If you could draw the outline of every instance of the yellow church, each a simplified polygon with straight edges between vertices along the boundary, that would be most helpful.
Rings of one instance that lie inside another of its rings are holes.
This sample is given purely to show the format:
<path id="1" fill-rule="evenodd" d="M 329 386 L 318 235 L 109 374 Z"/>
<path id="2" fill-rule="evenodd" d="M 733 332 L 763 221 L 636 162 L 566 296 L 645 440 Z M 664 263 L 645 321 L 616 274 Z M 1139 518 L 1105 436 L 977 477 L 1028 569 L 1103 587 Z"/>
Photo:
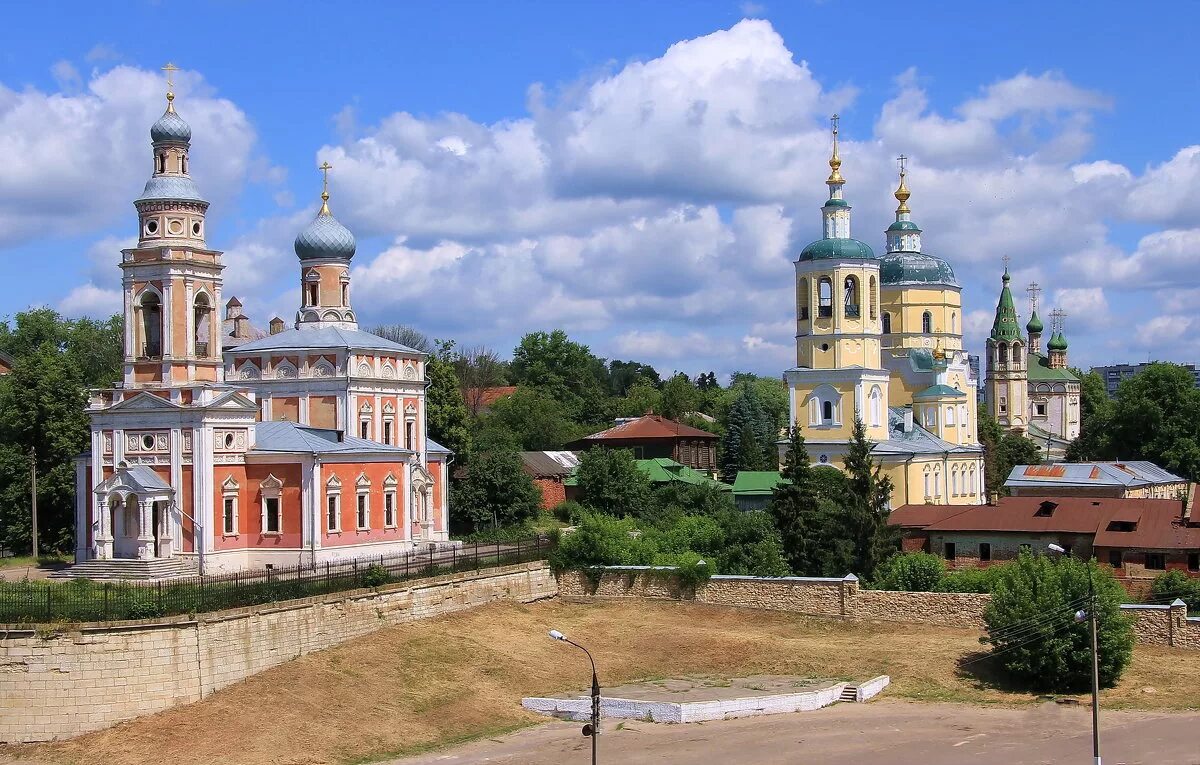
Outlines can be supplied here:
<path id="1" fill-rule="evenodd" d="M 796 366 L 784 372 L 789 389 L 790 421 L 800 429 L 816 463 L 842 468 L 856 414 L 863 420 L 876 462 L 893 482 L 892 506 L 917 503 L 978 505 L 984 501 L 984 458 L 977 434 L 976 387 L 963 346 L 961 288 L 949 263 L 921 250 L 921 230 L 911 219 L 904 157 L 901 162 L 895 221 L 885 230 L 886 254 L 878 257 L 869 245 L 851 237 L 851 207 L 844 197 L 836 115 L 833 119 L 833 148 L 828 179 L 829 199 L 822 208 L 823 237 L 805 247 L 796 262 Z M 780 462 L 786 458 L 787 440 L 779 444 Z"/>

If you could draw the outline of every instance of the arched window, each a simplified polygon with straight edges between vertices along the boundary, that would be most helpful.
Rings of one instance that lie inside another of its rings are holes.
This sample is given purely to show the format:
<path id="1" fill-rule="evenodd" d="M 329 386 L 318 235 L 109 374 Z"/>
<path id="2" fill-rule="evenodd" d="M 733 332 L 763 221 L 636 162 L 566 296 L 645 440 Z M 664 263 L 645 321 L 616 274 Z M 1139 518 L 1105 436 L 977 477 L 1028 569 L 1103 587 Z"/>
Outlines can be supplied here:
<path id="1" fill-rule="evenodd" d="M 165 172 L 166 162 L 166 157 L 165 153 L 160 153 L 157 158 L 157 172 L 161 174 Z"/>
<path id="2" fill-rule="evenodd" d="M 833 424 L 833 412 L 834 410 L 832 401 L 827 400 L 822 403 L 822 418 L 823 424 Z"/>
<path id="3" fill-rule="evenodd" d="M 875 277 L 871 275 L 869 282 L 869 311 L 870 317 L 873 321 L 878 318 L 878 302 L 877 285 Z"/>
<path id="4" fill-rule="evenodd" d="M 977 487 L 977 472 L 976 468 L 973 464 L 970 468 L 970 474 L 969 481 L 966 493 L 971 494 L 976 494 L 978 490 Z"/>
<path id="5" fill-rule="evenodd" d="M 311 283 L 307 285 L 308 301 L 308 305 L 315 306 L 319 304 L 319 284 L 315 283 Z"/>
<path id="6" fill-rule="evenodd" d="M 927 467 L 924 473 L 924 492 L 926 501 L 932 498 L 932 476 L 929 468 Z"/>
<path id="7" fill-rule="evenodd" d="M 952 495 L 957 495 L 959 492 L 959 474 L 957 466 L 956 466 L 951 469 L 950 480 L 950 488 Z"/>
<path id="8" fill-rule="evenodd" d="M 955 425 L 955 409 L 953 405 L 951 405 L 946 407 L 945 418 L 945 423 L 947 426 L 951 426 Z"/>
<path id="9" fill-rule="evenodd" d="M 162 309 L 160 300 L 157 294 L 150 292 L 146 292 L 139 303 L 142 316 L 142 357 L 157 358 L 162 355 L 161 333 L 162 329 Z"/>
<path id="10" fill-rule="evenodd" d="M 933 332 L 932 323 L 932 316 L 929 311 L 925 311 L 922 316 L 922 332 L 925 334 L 930 334 Z"/>
<path id="11" fill-rule="evenodd" d="M 890 334 L 892 330 L 891 323 L 891 318 L 890 313 L 884 312 L 882 316 L 882 334 Z"/>
<path id="12" fill-rule="evenodd" d="M 880 386 L 874 386 L 869 395 L 870 426 L 877 427 L 883 425 L 883 409 L 882 392 Z"/>
<path id="13" fill-rule="evenodd" d="M 180 172 L 186 175 L 188 171 L 187 166 L 187 154 L 180 154 Z"/>
<path id="14" fill-rule="evenodd" d="M 956 335 L 958 332 L 957 316 L 956 312 L 951 312 L 951 332 Z"/>
<path id="15" fill-rule="evenodd" d="M 1007 364 L 1009 356 L 1007 343 L 999 343 L 997 347 L 998 361 L 1002 364 Z"/>
<path id="16" fill-rule="evenodd" d="M 859 284 L 857 279 L 853 276 L 846 276 L 844 283 L 844 315 L 848 318 L 858 318 L 860 315 L 860 307 Z"/>
<path id="17" fill-rule="evenodd" d="M 833 313 L 832 304 L 832 280 L 828 277 L 821 277 L 818 284 L 819 313 L 819 317 L 824 318 L 832 317 Z"/>
<path id="18" fill-rule="evenodd" d="M 802 321 L 809 319 L 810 302 L 809 283 L 807 278 L 803 278 L 799 280 L 797 287 L 797 318 Z"/>
<path id="19" fill-rule="evenodd" d="M 193 309 L 194 328 L 193 347 L 194 355 L 200 357 L 208 357 L 211 319 L 211 306 L 207 294 L 201 293 L 195 297 Z"/>
<path id="20" fill-rule="evenodd" d="M 1020 343 L 1014 343 L 1012 347 L 1012 360 L 1013 364 L 1019 367 L 1022 362 L 1022 348 Z"/>

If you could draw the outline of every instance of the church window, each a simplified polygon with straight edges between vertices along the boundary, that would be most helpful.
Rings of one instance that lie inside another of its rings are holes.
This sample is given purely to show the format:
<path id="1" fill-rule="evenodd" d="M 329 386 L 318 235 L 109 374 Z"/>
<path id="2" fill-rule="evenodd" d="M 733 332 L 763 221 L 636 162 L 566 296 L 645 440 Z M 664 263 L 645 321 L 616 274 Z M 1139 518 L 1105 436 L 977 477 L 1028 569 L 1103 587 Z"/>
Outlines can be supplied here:
<path id="1" fill-rule="evenodd" d="M 1009 354 L 1009 349 L 1007 343 L 999 343 L 997 349 L 999 363 L 1004 364 L 1008 364 Z"/>
<path id="2" fill-rule="evenodd" d="M 223 534 L 228 535 L 236 534 L 236 520 L 237 500 L 236 496 L 225 495 L 223 503 Z"/>
<path id="3" fill-rule="evenodd" d="M 393 445 L 393 437 L 394 419 L 390 417 L 384 419 L 383 424 L 383 443 L 390 445 Z"/>
<path id="4" fill-rule="evenodd" d="M 924 493 L 926 501 L 927 501 L 933 497 L 931 490 L 932 486 L 932 476 L 928 468 L 927 468 L 924 474 Z"/>
<path id="5" fill-rule="evenodd" d="M 1047 404 L 1044 402 L 1035 402 L 1035 415 L 1039 417 L 1047 417 Z"/>
<path id="6" fill-rule="evenodd" d="M 844 315 L 848 318 L 858 318 L 860 315 L 860 304 L 858 280 L 853 276 L 847 276 L 844 282 Z"/>
<path id="7" fill-rule="evenodd" d="M 925 334 L 929 334 L 933 332 L 932 321 L 932 317 L 931 312 L 927 311 L 922 314 L 922 332 Z"/>
<path id="8" fill-rule="evenodd" d="M 883 406 L 881 389 L 878 385 L 872 388 L 869 397 L 869 401 L 870 423 L 872 427 L 880 427 L 883 423 Z"/>
<path id="9" fill-rule="evenodd" d="M 890 334 L 892 331 L 891 321 L 891 317 L 890 313 L 885 312 L 882 316 L 882 334 Z"/>
<path id="10" fill-rule="evenodd" d="M 951 331 L 954 335 L 958 333 L 958 327 L 957 316 L 956 312 L 951 312 Z"/>
<path id="11" fill-rule="evenodd" d="M 998 410 L 1000 414 L 1007 414 L 1007 400 L 1004 396 L 998 399 Z"/>
<path id="12" fill-rule="evenodd" d="M 281 534 L 281 498 L 282 482 L 270 474 L 260 485 L 262 504 L 261 529 L 263 534 Z"/>
<path id="13" fill-rule="evenodd" d="M 936 428 L 937 424 L 937 410 L 936 406 L 929 406 L 924 409 L 924 426 L 928 429 Z"/>
<path id="14" fill-rule="evenodd" d="M 951 468 L 950 481 L 950 491 L 953 496 L 957 496 L 959 492 L 959 473 L 957 467 Z"/>
<path id="15" fill-rule="evenodd" d="M 970 479 L 968 493 L 974 494 L 978 493 L 978 480 L 976 467 L 973 464 L 970 469 Z"/>
<path id="16" fill-rule="evenodd" d="M 383 489 L 384 515 L 384 528 L 394 528 L 397 524 L 396 516 L 397 496 L 397 482 L 394 476 L 389 474 L 384 481 Z"/>
<path id="17" fill-rule="evenodd" d="M 807 320 L 810 318 L 809 313 L 810 293 L 809 295 L 809 282 L 805 277 L 799 280 L 797 288 L 797 312 L 798 320 Z"/>
<path id="18" fill-rule="evenodd" d="M 187 154 L 180 154 L 180 172 L 186 175 L 188 171 L 187 164 Z"/>
<path id="19" fill-rule="evenodd" d="M 156 294 L 148 292 L 142 297 L 141 303 L 143 342 L 143 349 L 142 356 L 148 358 L 158 358 L 162 355 L 161 334 L 162 328 L 161 324 L 162 318 L 161 302 Z"/>
<path id="20" fill-rule="evenodd" d="M 357 503 L 356 522 L 358 530 L 369 530 L 369 489 L 360 488 L 357 497 Z"/>
<path id="21" fill-rule="evenodd" d="M 201 293 L 196 296 L 194 303 L 194 336 L 193 341 L 194 355 L 200 357 L 209 357 L 210 320 L 211 314 L 211 306 L 207 294 Z"/>
<path id="22" fill-rule="evenodd" d="M 153 435 L 147 434 L 142 436 L 141 442 L 142 444 L 142 448 L 149 451 L 154 449 L 155 441 Z"/>
<path id="23" fill-rule="evenodd" d="M 329 494 L 327 498 L 327 531 L 332 532 L 336 532 L 340 530 L 340 495 L 336 494 Z"/>
<path id="24" fill-rule="evenodd" d="M 406 420 L 405 425 L 405 442 L 404 447 L 411 450 L 415 450 L 414 440 L 415 422 L 414 420 Z"/>
<path id="25" fill-rule="evenodd" d="M 1020 343 L 1014 343 L 1012 346 L 1012 360 L 1013 364 L 1019 367 L 1022 359 L 1022 349 Z"/>
<path id="26" fill-rule="evenodd" d="M 146 222 L 145 226 L 145 230 L 148 235 L 154 235 L 157 233 L 159 226 L 158 221 L 154 219 L 151 219 Z"/>
<path id="27" fill-rule="evenodd" d="M 161 174 L 165 172 L 166 164 L 166 157 L 165 153 L 160 153 L 157 158 L 157 172 Z"/>
<path id="28" fill-rule="evenodd" d="M 370 422 L 367 418 L 360 421 L 360 437 L 363 439 L 369 439 L 370 435 Z"/>
<path id="29" fill-rule="evenodd" d="M 193 236 L 200 237 L 202 229 L 200 222 L 192 222 L 192 230 Z"/>
<path id="30" fill-rule="evenodd" d="M 945 423 L 947 426 L 951 426 L 955 425 L 955 409 L 952 405 L 946 407 L 945 419 Z"/>
<path id="31" fill-rule="evenodd" d="M 819 280 L 818 287 L 819 310 L 818 315 L 822 318 L 829 318 L 833 316 L 832 301 L 832 280 L 828 277 L 823 277 Z"/>
<path id="32" fill-rule="evenodd" d="M 833 424 L 833 402 L 827 400 L 822 403 L 822 418 L 823 424 Z"/>
<path id="33" fill-rule="evenodd" d="M 319 304 L 319 284 L 313 283 L 307 284 L 308 301 L 308 305 L 315 306 Z"/>
<path id="34" fill-rule="evenodd" d="M 871 275 L 869 282 L 869 298 L 870 303 L 869 305 L 870 317 L 873 321 L 878 318 L 878 301 L 877 286 L 875 277 Z"/>

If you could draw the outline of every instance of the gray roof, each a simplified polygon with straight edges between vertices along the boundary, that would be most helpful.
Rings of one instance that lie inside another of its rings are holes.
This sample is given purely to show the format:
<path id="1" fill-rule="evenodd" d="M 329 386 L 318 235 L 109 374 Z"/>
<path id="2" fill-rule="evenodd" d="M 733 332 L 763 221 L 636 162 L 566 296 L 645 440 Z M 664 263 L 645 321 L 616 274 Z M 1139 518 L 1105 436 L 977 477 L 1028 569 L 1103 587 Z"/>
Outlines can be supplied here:
<path id="1" fill-rule="evenodd" d="M 336 327 L 306 327 L 302 329 L 291 329 L 244 343 L 235 348 L 237 352 L 257 351 L 349 348 L 396 352 L 419 356 L 427 355 L 420 351 L 361 330 Z"/>
<path id="2" fill-rule="evenodd" d="M 1184 479 L 1169 472 L 1148 461 L 1131 461 L 1127 462 L 1101 462 L 1059 463 L 1048 465 L 1019 465 L 1014 467 L 1005 483 L 1006 487 L 1116 486 L 1137 487 L 1163 483 L 1183 483 Z"/>
<path id="3" fill-rule="evenodd" d="M 878 454 L 931 454 L 954 453 L 974 453 L 982 451 L 980 446 L 960 446 L 939 438 L 914 422 L 910 431 L 904 431 L 905 415 L 905 408 L 897 407 L 889 407 L 889 439 L 877 443 L 871 451 Z"/>
<path id="4" fill-rule="evenodd" d="M 166 176 L 154 175 L 147 181 L 142 195 L 134 202 L 161 200 L 178 200 L 208 203 L 200 194 L 192 179 L 187 176 Z"/>
<path id="5" fill-rule="evenodd" d="M 169 106 L 167 110 L 151 127 L 150 134 L 153 142 L 176 142 L 189 143 L 191 136 L 190 126 Z"/>
<path id="6" fill-rule="evenodd" d="M 935 256 L 919 252 L 897 251 L 888 253 L 881 260 L 881 282 L 886 285 L 907 284 L 939 284 L 956 287 L 960 286 L 949 263 Z"/>
<path id="7" fill-rule="evenodd" d="M 296 255 L 303 260 L 310 259 L 340 259 L 348 261 L 355 255 L 356 243 L 352 233 L 323 208 L 321 212 L 297 237 L 294 243 Z"/>
<path id="8" fill-rule="evenodd" d="M 124 467 L 119 467 L 115 472 L 96 487 L 95 492 L 100 493 L 107 492 L 118 486 L 123 486 L 138 494 L 172 493 L 172 487 L 167 483 L 150 467 L 146 465 L 129 465 Z"/>
<path id="9" fill-rule="evenodd" d="M 572 451 L 524 451 L 519 454 L 525 471 L 535 477 L 559 476 L 564 477 L 568 475 L 579 465 L 580 459 L 577 453 Z"/>
<path id="10" fill-rule="evenodd" d="M 340 439 L 338 430 L 316 428 L 285 421 L 259 422 L 255 428 L 255 443 L 251 452 L 279 452 L 283 453 L 310 452 L 322 454 L 371 453 L 387 452 L 401 456 L 411 454 L 410 450 L 344 434 Z"/>
<path id="11" fill-rule="evenodd" d="M 426 447 L 425 449 L 426 453 L 452 454 L 453 452 L 449 449 L 439 444 L 435 441 L 427 437 L 426 440 Z"/>

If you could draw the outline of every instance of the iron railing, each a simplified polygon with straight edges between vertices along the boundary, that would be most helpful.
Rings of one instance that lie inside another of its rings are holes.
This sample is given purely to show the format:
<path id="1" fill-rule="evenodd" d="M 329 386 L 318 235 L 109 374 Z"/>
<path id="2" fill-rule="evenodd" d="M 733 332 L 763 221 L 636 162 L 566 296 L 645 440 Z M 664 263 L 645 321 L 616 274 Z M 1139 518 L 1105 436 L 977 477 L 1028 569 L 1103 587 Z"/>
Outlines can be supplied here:
<path id="1" fill-rule="evenodd" d="M 0 581 L 0 624 L 38 624 L 118 621 L 200 613 L 278 602 L 486 568 L 547 559 L 553 545 L 543 536 L 498 543 L 474 543 L 440 549 L 433 548 L 388 556 L 366 557 L 317 565 L 267 569 L 219 575 L 189 577 L 146 582 L 74 580 Z"/>

